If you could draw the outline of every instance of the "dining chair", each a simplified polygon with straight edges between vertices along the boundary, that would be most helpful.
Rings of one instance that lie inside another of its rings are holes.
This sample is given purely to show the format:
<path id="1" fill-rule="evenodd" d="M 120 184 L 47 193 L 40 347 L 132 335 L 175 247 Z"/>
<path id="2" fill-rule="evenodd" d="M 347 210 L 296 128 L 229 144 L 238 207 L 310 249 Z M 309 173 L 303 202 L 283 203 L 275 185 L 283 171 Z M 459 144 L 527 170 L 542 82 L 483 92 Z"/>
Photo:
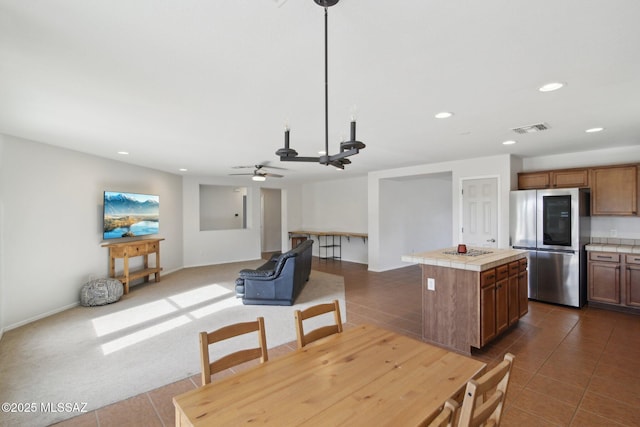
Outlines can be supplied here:
<path id="1" fill-rule="evenodd" d="M 302 348 L 308 344 L 319 339 L 333 334 L 342 332 L 343 328 L 338 300 L 335 300 L 331 303 L 325 303 L 309 307 L 304 310 L 295 310 L 295 316 L 298 348 Z M 303 321 L 323 314 L 334 312 L 335 324 L 319 327 L 305 334 L 303 325 Z"/>
<path id="2" fill-rule="evenodd" d="M 510 373 L 515 357 L 513 354 L 507 353 L 499 364 L 488 372 L 476 380 L 470 380 L 467 384 L 459 418 L 459 427 L 477 427 L 484 424 L 486 426 L 499 426 L 501 419 L 502 412 L 510 378 Z M 487 393 L 495 388 L 492 395 L 487 396 Z"/>
<path id="3" fill-rule="evenodd" d="M 237 365 L 259 358 L 261 363 L 268 361 L 268 355 L 264 323 L 264 317 L 259 317 L 254 321 L 245 322 L 228 325 L 211 332 L 200 332 L 201 368 L 201 375 L 202 385 L 211 383 L 211 375 Z M 259 347 L 244 349 L 223 356 L 212 362 L 210 361 L 209 352 L 209 347 L 213 344 L 235 337 L 253 332 L 257 332 Z"/>
<path id="4" fill-rule="evenodd" d="M 456 417 L 460 404 L 453 399 L 448 399 L 444 404 L 441 411 L 433 418 L 431 420 L 427 420 L 425 424 L 428 427 L 453 427 L 456 420 Z"/>

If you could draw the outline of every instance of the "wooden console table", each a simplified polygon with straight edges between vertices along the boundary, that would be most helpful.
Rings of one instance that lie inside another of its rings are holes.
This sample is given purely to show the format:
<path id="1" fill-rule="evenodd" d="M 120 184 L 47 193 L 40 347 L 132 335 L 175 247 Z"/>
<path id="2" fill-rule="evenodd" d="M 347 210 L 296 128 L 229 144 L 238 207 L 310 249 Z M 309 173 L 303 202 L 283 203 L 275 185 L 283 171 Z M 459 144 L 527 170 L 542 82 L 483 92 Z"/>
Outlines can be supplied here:
<path id="1" fill-rule="evenodd" d="M 149 239 L 112 243 L 101 245 L 105 247 L 109 248 L 109 265 L 110 277 L 116 278 L 122 282 L 124 286 L 124 293 L 128 295 L 129 289 L 129 285 L 131 281 L 139 278 L 144 278 L 144 282 L 148 282 L 150 275 L 154 275 L 155 282 L 159 282 L 162 269 L 160 266 L 160 242 L 165 238 Z M 143 256 L 143 269 L 131 272 L 129 269 L 129 258 Z M 116 276 L 115 271 L 115 260 L 122 257 L 124 265 L 122 276 Z M 149 254 L 155 254 L 155 267 L 149 267 Z"/>

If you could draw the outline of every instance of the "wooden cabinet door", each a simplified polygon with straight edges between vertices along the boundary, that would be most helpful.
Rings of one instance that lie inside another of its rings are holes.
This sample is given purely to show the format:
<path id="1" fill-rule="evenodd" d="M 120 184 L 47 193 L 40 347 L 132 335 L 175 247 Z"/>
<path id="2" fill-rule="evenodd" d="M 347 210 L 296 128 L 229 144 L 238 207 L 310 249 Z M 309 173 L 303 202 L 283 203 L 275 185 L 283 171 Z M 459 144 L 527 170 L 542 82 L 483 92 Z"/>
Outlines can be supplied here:
<path id="1" fill-rule="evenodd" d="M 514 261 L 509 263 L 508 284 L 508 322 L 509 326 L 515 323 L 519 320 L 519 298 L 518 294 L 519 290 L 518 282 L 519 270 L 519 261 Z"/>
<path id="2" fill-rule="evenodd" d="M 481 272 L 480 279 L 480 284 L 481 288 L 480 297 L 480 335 L 481 347 L 496 337 L 496 328 L 495 309 L 496 303 L 495 296 L 496 268 Z"/>
<path id="3" fill-rule="evenodd" d="M 640 307 L 640 264 L 627 264 L 625 269 L 626 301 L 626 305 L 634 307 Z"/>
<path id="4" fill-rule="evenodd" d="M 545 189 L 550 187 L 550 172 L 529 172 L 525 173 L 518 173 L 518 189 L 522 190 L 531 189 Z"/>
<path id="5" fill-rule="evenodd" d="M 495 299 L 496 311 L 495 315 L 496 325 L 496 333 L 499 334 L 506 330 L 509 325 L 508 298 L 508 288 L 509 280 L 505 279 L 500 281 L 496 282 Z"/>
<path id="6" fill-rule="evenodd" d="M 586 169 L 579 169 L 559 170 L 551 172 L 551 183 L 552 187 L 557 188 L 589 187 L 589 171 Z"/>
<path id="7" fill-rule="evenodd" d="M 529 304 L 528 293 L 529 289 L 528 282 L 528 273 L 527 269 L 528 265 L 528 259 L 524 258 L 519 260 L 519 268 L 518 285 L 519 289 L 518 294 L 519 302 L 520 318 L 528 313 L 528 302 Z"/>
<path id="8" fill-rule="evenodd" d="M 620 264 L 613 262 L 608 263 L 604 262 L 597 262 L 589 261 L 589 272 L 588 279 L 589 287 L 588 296 L 590 301 L 618 304 L 620 304 Z"/>
<path id="9" fill-rule="evenodd" d="M 515 323 L 519 320 L 519 299 L 518 295 L 519 287 L 518 276 L 517 274 L 514 276 L 510 276 L 508 280 L 508 324 L 509 326 Z"/>
<path id="10" fill-rule="evenodd" d="M 518 278 L 518 288 L 519 310 L 519 316 L 522 317 L 528 313 L 528 273 L 526 270 L 520 272 Z"/>
<path id="11" fill-rule="evenodd" d="M 481 288 L 481 347 L 496 337 L 496 306 L 495 283 L 485 286 Z"/>
<path id="12" fill-rule="evenodd" d="M 637 196 L 638 192 L 637 171 L 637 166 L 631 166 L 596 168 L 591 169 L 591 187 L 592 215 L 624 216 L 637 214 Z"/>

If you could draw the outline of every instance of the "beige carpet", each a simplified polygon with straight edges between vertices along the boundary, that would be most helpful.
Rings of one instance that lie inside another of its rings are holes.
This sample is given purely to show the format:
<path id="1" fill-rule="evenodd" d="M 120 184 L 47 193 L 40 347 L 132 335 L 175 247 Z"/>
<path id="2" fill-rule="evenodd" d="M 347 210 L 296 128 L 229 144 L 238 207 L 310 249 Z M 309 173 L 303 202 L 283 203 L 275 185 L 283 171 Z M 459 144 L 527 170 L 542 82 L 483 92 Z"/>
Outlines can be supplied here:
<path id="1" fill-rule="evenodd" d="M 215 329 L 226 324 L 264 317 L 267 331 L 267 343 L 270 348 L 295 340 L 294 309 L 338 299 L 341 305 L 344 322 L 346 318 L 343 278 L 339 276 L 314 271 L 294 306 L 245 306 L 234 296 L 234 282 L 239 269 L 259 266 L 263 261 L 246 262 L 184 269 L 162 277 L 161 282 L 138 285 L 117 303 L 99 307 L 77 307 L 7 332 L 0 341 L 0 402 L 34 403 L 35 412 L 23 414 L 0 411 L 0 426 L 43 426 L 81 414 L 63 411 L 53 412 L 57 404 L 80 404 L 80 408 L 71 406 L 71 410 L 83 409 L 92 410 L 187 377 L 199 372 L 198 331 Z"/>

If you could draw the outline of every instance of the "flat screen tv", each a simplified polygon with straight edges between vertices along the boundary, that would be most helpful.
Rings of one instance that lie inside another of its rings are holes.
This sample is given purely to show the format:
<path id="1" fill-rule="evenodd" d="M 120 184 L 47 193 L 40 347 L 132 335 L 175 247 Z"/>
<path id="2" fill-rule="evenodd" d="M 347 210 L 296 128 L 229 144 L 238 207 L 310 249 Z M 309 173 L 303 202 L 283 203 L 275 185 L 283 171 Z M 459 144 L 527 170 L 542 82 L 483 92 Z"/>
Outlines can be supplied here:
<path id="1" fill-rule="evenodd" d="M 157 234 L 159 230 L 159 195 L 154 195 L 131 193 L 108 191 L 104 191 L 103 226 L 103 237 L 105 240 L 110 239 L 145 236 L 146 235 Z"/>

